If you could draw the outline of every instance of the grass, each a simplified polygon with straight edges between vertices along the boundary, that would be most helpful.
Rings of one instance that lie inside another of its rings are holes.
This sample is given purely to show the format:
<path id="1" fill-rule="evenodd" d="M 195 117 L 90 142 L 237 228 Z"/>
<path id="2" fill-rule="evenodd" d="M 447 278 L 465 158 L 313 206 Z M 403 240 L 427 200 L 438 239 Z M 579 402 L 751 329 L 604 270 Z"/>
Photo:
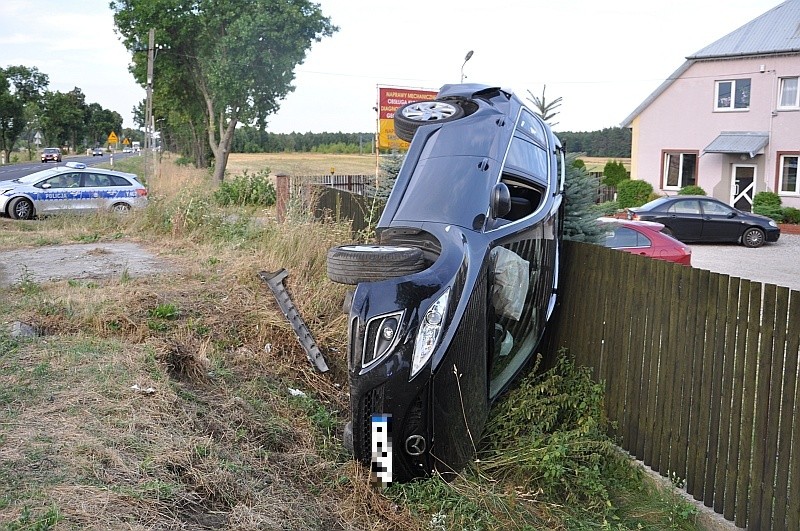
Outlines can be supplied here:
<path id="1" fill-rule="evenodd" d="M 533 377 L 498 408 L 478 461 L 452 483 L 435 478 L 377 491 L 370 484 L 367 470 L 349 459 L 340 440 L 348 412 L 345 317 L 339 308 L 345 289 L 326 280 L 325 251 L 351 238 L 347 225 L 311 223 L 302 216 L 279 225 L 271 207 L 217 207 L 208 174 L 164 160 L 149 183 L 151 206 L 126 217 L 101 214 L 79 218 L 63 217 L 27 222 L 0 219 L 0 252 L 19 248 L 19 241 L 32 241 L 31 252 L 53 243 L 131 241 L 151 250 L 174 267 L 143 278 L 126 271 L 107 278 L 37 282 L 27 273 L 4 290 L 0 323 L 27 322 L 43 333 L 30 339 L 12 338 L 3 326 L 0 335 L 0 529 L 355 529 L 694 529 L 692 509 L 672 492 L 652 489 L 625 457 L 611 451 L 596 410 L 599 396 L 584 375 L 565 365 L 561 373 Z M 319 375 L 310 366 L 290 326 L 256 273 L 284 267 L 290 272 L 285 285 L 321 347 L 329 354 L 330 373 Z M 590 397 L 577 424 L 594 426 L 592 431 L 545 420 L 576 409 L 569 396 Z M 562 451 L 559 429 L 587 438 L 572 456 Z M 522 424 L 512 415 L 520 411 L 536 412 L 536 429 L 523 434 L 512 431 Z M 566 482 L 558 470 L 577 470 L 587 485 Z M 536 445 L 549 464 L 517 444 L 517 440 Z M 136 172 L 136 157 L 114 164 L 117 169 Z M 552 397 L 546 404 L 540 399 L 544 390 Z M 515 454 L 517 464 L 502 461 Z M 559 465 L 556 455 L 570 458 Z"/>

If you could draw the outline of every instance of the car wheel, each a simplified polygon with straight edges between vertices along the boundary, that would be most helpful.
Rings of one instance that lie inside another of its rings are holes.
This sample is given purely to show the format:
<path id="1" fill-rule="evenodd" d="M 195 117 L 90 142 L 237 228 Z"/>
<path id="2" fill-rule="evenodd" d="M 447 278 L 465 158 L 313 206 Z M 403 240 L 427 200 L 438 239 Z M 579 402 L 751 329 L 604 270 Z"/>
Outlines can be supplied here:
<path id="1" fill-rule="evenodd" d="M 327 252 L 327 269 L 328 277 L 334 282 L 350 285 L 355 285 L 361 282 L 370 282 L 408 275 L 424 270 L 425 266 L 422 251 L 416 248 L 373 245 L 346 245 L 332 248 Z"/>
<path id="2" fill-rule="evenodd" d="M 759 228 L 751 227 L 744 232 L 742 236 L 742 244 L 747 247 L 752 248 L 760 247 L 764 243 L 765 239 L 765 235 L 763 231 Z"/>
<path id="3" fill-rule="evenodd" d="M 441 123 L 453 121 L 463 117 L 466 113 L 461 106 L 449 102 L 433 100 L 429 101 L 413 102 L 400 107 L 395 113 L 394 118 L 395 134 L 402 140 L 410 142 L 416 131 L 420 126 L 432 123 Z"/>
<path id="4" fill-rule="evenodd" d="M 126 203 L 115 203 L 111 208 L 112 213 L 113 212 L 120 213 L 126 213 L 132 208 Z"/>
<path id="5" fill-rule="evenodd" d="M 33 204 L 26 198 L 19 197 L 11 200 L 8 211 L 11 218 L 16 219 L 27 220 L 32 218 L 34 211 Z"/>

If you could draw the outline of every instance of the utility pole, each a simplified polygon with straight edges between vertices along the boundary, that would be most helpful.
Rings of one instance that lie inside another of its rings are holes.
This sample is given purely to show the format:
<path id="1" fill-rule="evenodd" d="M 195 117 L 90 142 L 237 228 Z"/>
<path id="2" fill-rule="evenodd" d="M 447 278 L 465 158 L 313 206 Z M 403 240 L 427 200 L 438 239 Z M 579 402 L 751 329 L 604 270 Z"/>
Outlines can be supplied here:
<path id="1" fill-rule="evenodd" d="M 149 167 L 148 163 L 150 155 L 150 150 L 152 134 L 152 103 L 153 81 L 153 69 L 155 46 L 154 30 L 152 27 L 149 31 L 148 45 L 146 93 L 145 124 L 144 151 L 143 165 L 144 169 L 144 181 L 147 182 L 149 174 Z"/>

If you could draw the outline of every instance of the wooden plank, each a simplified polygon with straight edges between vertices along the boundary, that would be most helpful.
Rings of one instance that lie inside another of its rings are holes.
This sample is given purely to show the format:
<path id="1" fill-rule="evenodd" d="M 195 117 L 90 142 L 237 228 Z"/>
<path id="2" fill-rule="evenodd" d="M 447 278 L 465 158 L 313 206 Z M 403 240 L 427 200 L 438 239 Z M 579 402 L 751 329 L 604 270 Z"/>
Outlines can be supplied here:
<path id="1" fill-rule="evenodd" d="M 744 385 L 742 406 L 739 463 L 739 471 L 737 480 L 735 522 L 739 527 L 746 527 L 748 520 L 748 501 L 751 473 L 754 420 L 754 407 L 756 382 L 758 367 L 758 349 L 760 341 L 759 333 L 762 305 L 761 298 L 762 288 L 760 283 L 752 282 L 749 302 L 745 367 L 743 385 Z"/>
<path id="2" fill-rule="evenodd" d="M 744 380 L 747 326 L 747 322 L 749 315 L 749 301 L 751 285 L 750 281 L 743 279 L 739 281 L 740 285 L 738 301 L 739 309 L 736 321 L 736 331 L 735 356 L 732 381 L 733 391 L 730 419 L 730 431 L 726 480 L 725 485 L 723 514 L 726 519 L 733 520 L 735 516 L 739 458 L 742 408 L 743 384 Z"/>
<path id="3" fill-rule="evenodd" d="M 707 403 L 702 401 L 702 386 L 704 381 L 703 364 L 705 348 L 706 313 L 704 306 L 698 302 L 707 300 L 708 296 L 711 274 L 708 270 L 692 269 L 692 274 L 697 277 L 697 283 L 698 289 L 696 302 L 697 308 L 694 314 L 695 319 L 692 349 L 693 353 L 691 364 L 693 398 L 691 407 L 687 449 L 688 447 L 686 485 L 687 493 L 693 495 L 699 491 L 702 496 L 703 480 L 695 476 L 698 448 L 707 443 L 705 438 L 706 430 L 701 428 L 701 412 L 709 407 Z"/>
<path id="4" fill-rule="evenodd" d="M 771 521 L 771 498 L 767 504 L 763 497 L 765 493 L 765 482 L 773 483 L 774 477 L 767 478 L 765 474 L 766 465 L 765 461 L 767 453 L 774 453 L 776 448 L 768 449 L 766 435 L 768 427 L 768 419 L 770 404 L 770 397 L 772 393 L 771 382 L 773 367 L 773 343 L 774 335 L 777 287 L 767 283 L 764 287 L 761 314 L 760 336 L 758 347 L 753 427 L 754 431 L 750 481 L 750 490 L 748 508 L 748 519 L 751 529 L 755 524 L 757 529 L 766 529 L 758 526 L 762 525 L 762 505 L 768 505 Z"/>
<path id="5" fill-rule="evenodd" d="M 673 468 L 669 461 L 670 455 L 670 445 L 673 427 L 673 420 L 672 416 L 674 395 L 679 392 L 675 385 L 675 376 L 676 366 L 679 356 L 676 351 L 677 339 L 679 328 L 679 312 L 681 293 L 680 274 L 673 269 L 669 269 L 668 310 L 666 334 L 662 338 L 661 366 L 664 371 L 664 393 L 660 393 L 660 398 L 662 402 L 660 439 L 659 465 L 657 470 L 665 477 Z"/>
<path id="6" fill-rule="evenodd" d="M 791 459 L 789 463 L 789 478 L 790 478 L 786 523 L 785 529 L 800 529 L 800 410 L 800 382 L 795 381 L 794 406 L 791 411 L 793 425 L 791 429 L 792 439 Z M 800 355 L 800 331 L 797 323 L 800 323 L 800 292 L 792 290 L 790 305 L 790 317 L 788 325 L 790 336 L 787 342 L 787 360 L 794 360 L 793 364 L 797 364 L 797 359 Z M 789 427 L 784 428 L 788 431 Z"/>
<path id="7" fill-rule="evenodd" d="M 612 269 L 617 271 L 618 283 L 609 302 L 607 316 L 609 323 L 607 338 L 605 345 L 609 367 L 608 374 L 610 389 L 610 416 L 615 422 L 612 426 L 611 433 L 616 441 L 621 437 L 624 420 L 625 400 L 630 353 L 629 327 L 630 305 L 630 299 L 627 295 L 628 286 L 633 283 L 629 279 L 636 278 L 633 274 L 633 269 L 638 257 L 618 251 L 613 256 Z"/>
<path id="8" fill-rule="evenodd" d="M 800 331 L 797 326 L 800 321 L 800 292 L 793 291 L 788 294 L 788 315 L 783 323 L 776 321 L 776 329 L 786 336 L 783 339 L 784 348 L 780 349 L 776 341 L 776 351 L 784 353 L 784 369 L 782 373 L 782 390 L 780 406 L 780 428 L 778 432 L 776 474 L 774 502 L 774 520 L 776 527 L 787 523 L 787 505 L 791 493 L 797 498 L 797 492 L 791 492 L 789 486 L 790 454 L 791 450 L 793 425 L 799 421 L 796 413 L 795 390 L 797 382 L 798 358 L 800 354 Z M 782 295 L 779 291 L 779 302 Z M 799 525 L 795 521 L 795 529 Z"/>
<path id="9" fill-rule="evenodd" d="M 717 449 L 719 441 L 719 432 L 721 419 L 720 415 L 725 349 L 725 333 L 727 316 L 718 309 L 725 307 L 728 296 L 728 277 L 719 274 L 717 278 L 716 301 L 712 312 L 714 320 L 711 326 L 712 315 L 708 317 L 709 327 L 707 334 L 707 348 L 706 355 L 712 358 L 712 369 L 708 377 L 711 384 L 711 393 L 709 401 L 710 412 L 708 426 L 708 454 L 705 474 L 704 497 L 705 506 L 712 507 L 715 494 L 714 488 L 716 469 L 719 464 Z"/>
<path id="10" fill-rule="evenodd" d="M 664 445 L 665 431 L 668 437 L 669 427 L 666 422 L 669 400 L 672 392 L 669 388 L 672 369 L 668 355 L 670 323 L 670 311 L 672 303 L 672 297 L 665 297 L 661 305 L 658 341 L 658 354 L 659 358 L 658 371 L 658 386 L 654 419 L 654 432 L 653 453 L 651 468 L 665 475 L 667 471 L 663 468 L 664 462 L 662 455 Z M 664 276 L 665 294 L 671 292 L 672 288 L 671 284 L 672 280 L 671 275 L 666 263 L 658 263 L 659 276 Z"/>
<path id="11" fill-rule="evenodd" d="M 628 384 L 629 391 L 626 400 L 626 418 L 625 447 L 630 453 L 637 455 L 639 436 L 639 431 L 644 415 L 644 410 L 642 402 L 642 389 L 645 384 L 645 380 L 643 376 L 644 350 L 644 331 L 647 325 L 645 313 L 646 307 L 652 305 L 645 295 L 650 284 L 642 282 L 628 282 L 632 289 L 628 296 L 631 301 L 632 314 L 630 326 L 631 330 L 630 339 L 630 356 L 631 366 L 629 371 Z M 638 260 L 634 278 L 650 278 L 649 273 L 653 260 Z"/>
<path id="12" fill-rule="evenodd" d="M 641 364 L 641 385 L 638 406 L 639 410 L 635 454 L 639 459 L 644 460 L 645 453 L 644 449 L 649 436 L 648 427 L 648 408 L 651 403 L 651 385 L 654 390 L 655 386 L 651 381 L 651 362 L 654 357 L 650 330 L 653 326 L 656 304 L 652 301 L 656 300 L 657 287 L 655 282 L 646 283 L 649 289 L 642 289 L 639 304 L 643 313 L 644 323 L 641 329 Z M 647 265 L 643 278 L 656 279 L 655 261 L 650 261 Z"/>
<path id="13" fill-rule="evenodd" d="M 660 448 L 660 423 L 661 416 L 660 395 L 663 391 L 664 385 L 661 380 L 662 372 L 658 371 L 662 353 L 661 336 L 662 327 L 664 329 L 665 315 L 668 319 L 668 311 L 669 305 L 662 300 L 654 313 L 653 325 L 650 331 L 650 349 L 652 354 L 650 368 L 650 389 L 647 416 L 647 439 L 644 450 L 644 462 L 654 470 L 658 465 Z M 668 290 L 667 269 L 660 261 L 654 264 L 654 273 L 657 293 L 664 293 Z"/>
<path id="14" fill-rule="evenodd" d="M 670 312 L 670 341 L 669 354 L 672 371 L 672 382 L 670 386 L 669 417 L 664 419 L 669 423 L 669 436 L 666 442 L 666 454 L 663 468 L 669 473 L 680 479 L 685 479 L 685 471 L 679 470 L 677 463 L 678 458 L 681 417 L 682 393 L 682 369 L 685 365 L 685 348 L 687 309 L 686 305 L 689 294 L 689 270 L 670 263 L 672 282 L 672 297 Z"/>
<path id="15" fill-rule="evenodd" d="M 730 422 L 734 388 L 734 366 L 736 358 L 736 344 L 740 279 L 723 276 L 727 281 L 727 299 L 726 304 L 719 314 L 725 322 L 725 329 L 724 344 L 725 354 L 723 362 L 723 377 L 720 398 L 720 406 L 718 443 L 716 447 L 709 450 L 716 455 L 716 469 L 714 487 L 714 510 L 719 513 L 724 512 L 725 487 L 729 463 L 728 455 L 730 443 Z"/>
<path id="16" fill-rule="evenodd" d="M 687 268 L 680 270 L 685 282 L 688 277 L 688 290 L 685 297 L 681 299 L 681 312 L 683 324 L 682 331 L 679 335 L 681 358 L 677 361 L 680 372 L 681 389 L 677 408 L 680 414 L 680 425 L 675 432 L 676 436 L 673 440 L 671 462 L 675 463 L 673 470 L 681 479 L 686 480 L 688 476 L 687 464 L 689 449 L 689 425 L 693 402 L 697 399 L 694 395 L 695 389 L 693 375 L 691 371 L 693 366 L 695 338 L 703 333 L 703 329 L 698 330 L 695 326 L 696 303 L 699 292 L 699 271 Z"/>

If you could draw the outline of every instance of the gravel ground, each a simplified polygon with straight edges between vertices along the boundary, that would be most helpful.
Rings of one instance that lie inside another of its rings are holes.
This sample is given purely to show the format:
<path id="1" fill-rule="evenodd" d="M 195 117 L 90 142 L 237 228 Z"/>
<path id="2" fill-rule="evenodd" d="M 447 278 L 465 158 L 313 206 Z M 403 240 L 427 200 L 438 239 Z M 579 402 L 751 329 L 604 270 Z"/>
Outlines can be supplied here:
<path id="1" fill-rule="evenodd" d="M 750 249 L 737 244 L 691 244 L 692 254 L 692 266 L 698 268 L 765 283 L 788 287 L 794 290 L 800 291 L 800 235 L 782 234 L 777 243 L 765 243 L 761 248 Z"/>

